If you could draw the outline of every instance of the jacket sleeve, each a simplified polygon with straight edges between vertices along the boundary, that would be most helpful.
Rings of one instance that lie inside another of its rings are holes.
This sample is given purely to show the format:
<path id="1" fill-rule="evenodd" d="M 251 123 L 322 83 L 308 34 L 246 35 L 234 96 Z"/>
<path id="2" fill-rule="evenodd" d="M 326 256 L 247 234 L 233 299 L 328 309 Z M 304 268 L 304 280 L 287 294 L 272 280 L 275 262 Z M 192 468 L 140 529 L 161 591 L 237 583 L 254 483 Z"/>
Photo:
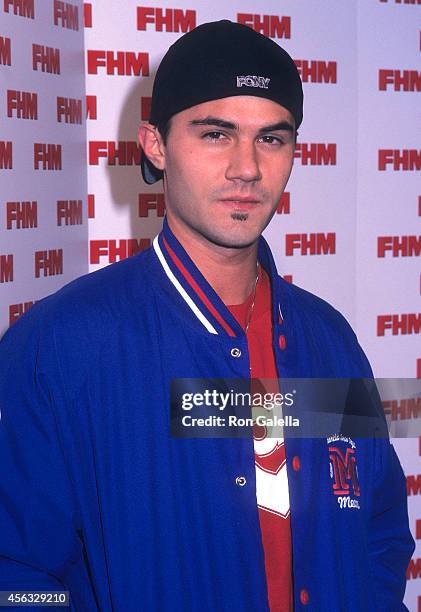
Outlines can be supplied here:
<path id="1" fill-rule="evenodd" d="M 80 602 L 86 602 L 86 607 L 79 605 L 78 610 L 96 609 L 84 564 L 83 547 L 78 530 L 77 512 L 67 472 L 54 412 L 54 400 L 49 382 L 55 376 L 53 343 L 49 339 L 37 305 L 8 331 L 0 343 L 0 538 L 0 590 L 70 590 Z M 74 599 L 70 610 L 76 610 Z"/>
<path id="2" fill-rule="evenodd" d="M 409 528 L 407 505 L 406 480 L 398 458 L 392 444 L 387 440 L 381 440 L 377 450 L 379 457 L 380 466 L 375 477 L 374 488 L 372 494 L 373 503 L 371 515 L 369 519 L 368 544 L 376 604 L 376 610 L 394 611 L 407 610 L 403 602 L 406 584 L 406 572 L 409 561 L 415 549 L 414 541 Z"/>
<path id="3" fill-rule="evenodd" d="M 406 479 L 396 453 L 389 439 L 375 439 L 375 467 L 371 511 L 368 528 L 368 546 L 373 582 L 374 594 L 376 602 L 376 610 L 395 612 L 407 610 L 403 602 L 406 584 L 406 570 L 415 548 L 415 544 L 409 528 L 406 485 Z M 359 361 L 358 370 L 364 378 L 372 378 L 373 374 L 367 356 L 358 344 Z M 380 398 L 376 389 L 378 400 L 377 404 L 382 412 L 382 418 L 385 419 Z"/>

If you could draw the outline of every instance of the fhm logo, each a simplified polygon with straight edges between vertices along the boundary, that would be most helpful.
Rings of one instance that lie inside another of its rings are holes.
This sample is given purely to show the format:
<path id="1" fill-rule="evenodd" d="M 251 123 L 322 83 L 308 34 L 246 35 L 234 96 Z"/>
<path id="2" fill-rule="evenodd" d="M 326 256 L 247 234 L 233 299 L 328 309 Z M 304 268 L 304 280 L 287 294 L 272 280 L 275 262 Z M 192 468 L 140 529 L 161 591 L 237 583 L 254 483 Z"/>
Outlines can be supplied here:
<path id="1" fill-rule="evenodd" d="M 351 439 L 344 436 L 336 436 L 328 439 L 328 447 L 330 463 L 330 475 L 333 481 L 332 487 L 333 491 L 341 508 L 360 508 L 359 502 L 356 498 L 360 497 L 361 493 L 358 476 L 356 453 L 356 445 Z M 342 444 L 332 444 L 333 441 L 340 442 L 345 442 L 346 446 Z"/>

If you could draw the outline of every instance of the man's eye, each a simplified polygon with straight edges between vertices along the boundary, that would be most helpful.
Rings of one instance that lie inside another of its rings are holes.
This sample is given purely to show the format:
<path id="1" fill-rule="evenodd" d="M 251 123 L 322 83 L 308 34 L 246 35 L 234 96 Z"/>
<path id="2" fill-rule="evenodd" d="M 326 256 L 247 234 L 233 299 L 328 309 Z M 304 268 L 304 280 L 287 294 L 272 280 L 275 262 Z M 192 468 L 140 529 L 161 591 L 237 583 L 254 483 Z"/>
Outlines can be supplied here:
<path id="1" fill-rule="evenodd" d="M 261 141 L 262 141 L 267 144 L 272 145 L 279 145 L 284 144 L 284 142 L 282 138 L 270 135 L 266 135 L 261 137 Z"/>
<path id="2" fill-rule="evenodd" d="M 225 138 L 225 136 L 223 133 L 216 131 L 211 131 L 213 132 L 208 132 L 203 135 L 203 138 L 206 139 L 215 141 L 219 141 Z"/>

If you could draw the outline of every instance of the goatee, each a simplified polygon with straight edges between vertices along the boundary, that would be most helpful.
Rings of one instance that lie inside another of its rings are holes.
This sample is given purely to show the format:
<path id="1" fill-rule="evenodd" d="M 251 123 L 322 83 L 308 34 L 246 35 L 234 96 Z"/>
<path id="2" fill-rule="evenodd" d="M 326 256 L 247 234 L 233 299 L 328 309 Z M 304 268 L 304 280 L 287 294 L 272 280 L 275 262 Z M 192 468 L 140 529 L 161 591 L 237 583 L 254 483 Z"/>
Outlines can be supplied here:
<path id="1" fill-rule="evenodd" d="M 248 219 L 248 213 L 235 212 L 231 214 L 231 218 L 234 220 L 244 221 Z"/>

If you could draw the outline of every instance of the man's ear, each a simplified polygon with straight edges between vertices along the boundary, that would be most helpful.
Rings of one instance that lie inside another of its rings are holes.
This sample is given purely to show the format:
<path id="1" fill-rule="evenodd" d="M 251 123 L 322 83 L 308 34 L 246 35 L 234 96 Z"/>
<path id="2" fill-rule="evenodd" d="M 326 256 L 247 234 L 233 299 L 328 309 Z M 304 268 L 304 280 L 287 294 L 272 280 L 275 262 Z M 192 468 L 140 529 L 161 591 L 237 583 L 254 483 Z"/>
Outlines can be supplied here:
<path id="1" fill-rule="evenodd" d="M 164 170 L 165 166 L 165 147 L 163 143 L 162 138 L 156 127 L 148 123 L 144 123 L 140 125 L 138 133 L 138 140 L 145 154 L 153 165 L 160 170 Z"/>

